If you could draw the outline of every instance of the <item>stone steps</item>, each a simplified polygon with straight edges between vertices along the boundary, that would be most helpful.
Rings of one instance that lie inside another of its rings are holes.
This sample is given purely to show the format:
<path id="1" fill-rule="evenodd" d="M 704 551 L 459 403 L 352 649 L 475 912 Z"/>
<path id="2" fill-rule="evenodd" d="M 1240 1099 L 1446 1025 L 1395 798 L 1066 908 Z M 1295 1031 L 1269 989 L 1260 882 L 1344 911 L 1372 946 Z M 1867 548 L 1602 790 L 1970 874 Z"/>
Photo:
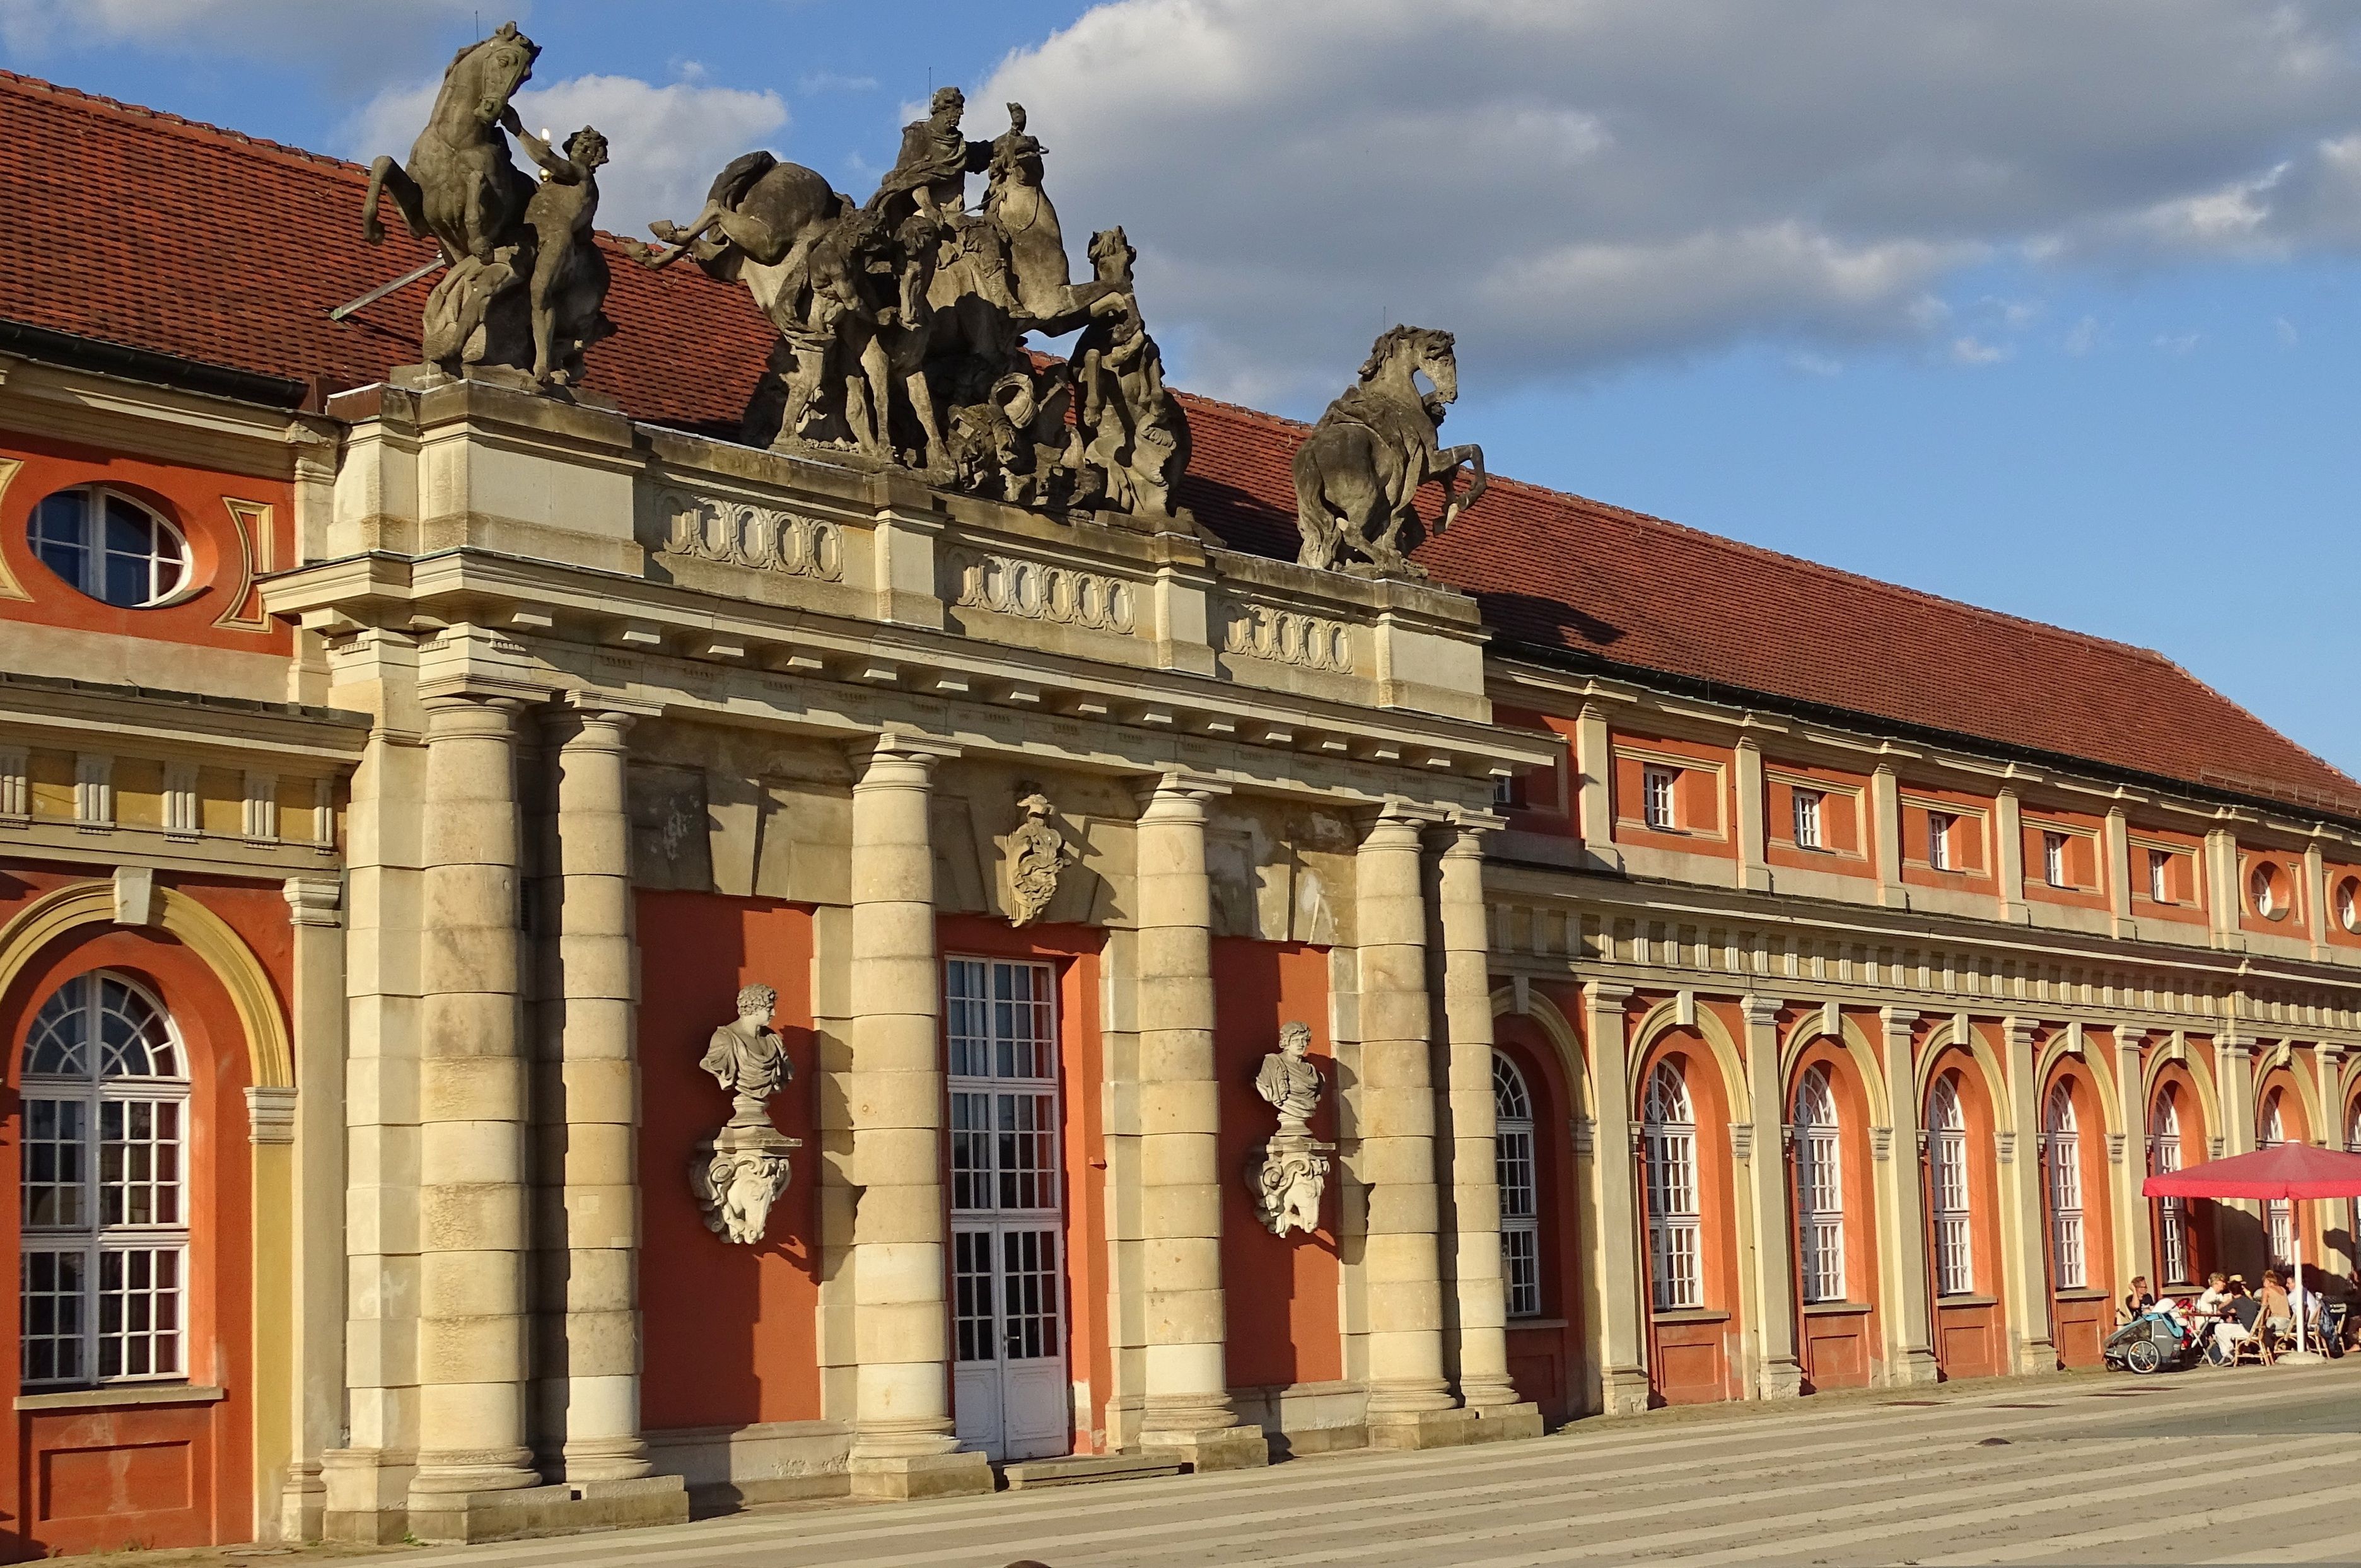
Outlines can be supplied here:
<path id="1" fill-rule="evenodd" d="M 1010 1490 L 1176 1475 L 1184 1468 L 1179 1462 L 1142 1454 L 1110 1454 L 1106 1455 L 1076 1455 L 1009 1464 L 1002 1468 L 1003 1478 Z"/>

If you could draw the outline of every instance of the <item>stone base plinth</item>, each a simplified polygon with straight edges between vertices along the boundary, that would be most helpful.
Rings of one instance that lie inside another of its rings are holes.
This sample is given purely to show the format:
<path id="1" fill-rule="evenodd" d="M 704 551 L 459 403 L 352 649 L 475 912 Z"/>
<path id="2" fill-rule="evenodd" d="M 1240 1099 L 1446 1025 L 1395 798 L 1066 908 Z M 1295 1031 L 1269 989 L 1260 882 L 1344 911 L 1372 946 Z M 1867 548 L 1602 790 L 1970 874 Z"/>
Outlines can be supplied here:
<path id="1" fill-rule="evenodd" d="M 1911 1350 L 1903 1353 L 1897 1362 L 1892 1364 L 1887 1379 L 1889 1387 L 1929 1387 L 1940 1382 L 1939 1365 L 1930 1352 L 1924 1350 Z"/>
<path id="2" fill-rule="evenodd" d="M 1760 1370 L 1758 1384 L 1758 1398 L 1766 1400 L 1772 1400 L 1801 1398 L 1803 1377 L 1800 1366 L 1793 1358 L 1767 1362 Z"/>
<path id="3" fill-rule="evenodd" d="M 1185 1464 L 1194 1473 L 1261 1468 L 1269 1464 L 1268 1442 L 1259 1427 L 1242 1426 L 1191 1432 L 1143 1432 L 1139 1445 L 1142 1453 Z"/>
<path id="4" fill-rule="evenodd" d="M 933 1454 L 852 1457 L 847 1464 L 853 1497 L 874 1500 L 902 1500 L 987 1493 L 994 1490 L 994 1480 L 987 1459 L 981 1452 L 957 1452 Z"/>
<path id="5" fill-rule="evenodd" d="M 1602 1376 L 1602 1413 L 1609 1416 L 1626 1416 L 1644 1413 L 1650 1407 L 1652 1389 L 1645 1371 L 1636 1368 L 1612 1368 Z"/>
<path id="6" fill-rule="evenodd" d="M 1367 1420 L 1369 1446 L 1374 1449 L 1411 1450 L 1460 1446 L 1477 1441 L 1478 1416 L 1472 1410 L 1456 1408 L 1428 1411 L 1371 1412 Z"/>
<path id="7" fill-rule="evenodd" d="M 463 1544 L 540 1535 L 686 1522 L 689 1515 L 688 1493 L 681 1478 L 675 1475 L 554 1485 L 499 1491 L 413 1497 L 407 1511 L 406 1531 L 417 1540 L 433 1544 Z M 403 1525 L 397 1519 L 392 1541 L 402 1540 Z"/>
<path id="8" fill-rule="evenodd" d="M 1543 1424 L 1537 1404 L 1529 1402 L 1477 1410 L 1476 1431 L 1469 1441 L 1476 1442 L 1509 1441 L 1537 1437 L 1543 1435 Z"/>

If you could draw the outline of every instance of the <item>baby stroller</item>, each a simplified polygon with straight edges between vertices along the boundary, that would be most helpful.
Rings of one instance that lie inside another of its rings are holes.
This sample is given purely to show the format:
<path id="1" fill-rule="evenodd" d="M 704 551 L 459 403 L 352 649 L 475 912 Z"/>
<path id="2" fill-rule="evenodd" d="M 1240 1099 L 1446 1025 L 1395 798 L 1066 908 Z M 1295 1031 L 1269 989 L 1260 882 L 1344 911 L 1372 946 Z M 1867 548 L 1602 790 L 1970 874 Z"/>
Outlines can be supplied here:
<path id="1" fill-rule="evenodd" d="M 2102 1348 L 2106 1365 L 2145 1375 L 2184 1365 L 2194 1348 L 2188 1328 L 2169 1308 L 2158 1307 L 2144 1312 L 2115 1331 Z"/>

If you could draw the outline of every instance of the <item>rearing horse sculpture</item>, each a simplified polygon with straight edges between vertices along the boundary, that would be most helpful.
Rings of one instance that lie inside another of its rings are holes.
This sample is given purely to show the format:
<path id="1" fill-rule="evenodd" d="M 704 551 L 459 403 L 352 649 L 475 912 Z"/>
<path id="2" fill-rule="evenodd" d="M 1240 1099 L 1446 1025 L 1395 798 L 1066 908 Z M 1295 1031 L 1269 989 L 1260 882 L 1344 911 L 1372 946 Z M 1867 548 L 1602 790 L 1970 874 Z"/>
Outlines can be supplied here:
<path id="1" fill-rule="evenodd" d="M 529 243 L 523 215 L 535 186 L 512 162 L 505 131 L 521 128 L 510 99 L 529 77 L 539 48 L 510 21 L 489 37 L 459 51 L 447 70 L 428 125 L 417 140 L 406 167 L 383 155 L 373 161 L 363 213 L 363 236 L 372 243 L 383 239 L 379 199 L 390 195 L 414 236 L 436 239 L 451 269 L 430 296 L 423 324 L 425 358 L 433 362 L 531 361 L 529 335 L 520 356 L 511 345 L 471 343 L 495 299 L 522 281 L 519 248 Z"/>
<path id="2" fill-rule="evenodd" d="M 1294 458 L 1292 467 L 1299 502 L 1300 564 L 1334 570 L 1345 551 L 1363 558 L 1344 567 L 1381 576 L 1425 576 L 1405 554 L 1419 543 L 1423 532 L 1412 501 L 1427 478 L 1440 477 L 1444 505 L 1433 528 L 1438 535 L 1481 498 L 1488 483 L 1479 445 L 1439 447 L 1436 434 L 1445 407 L 1457 397 L 1455 339 L 1448 332 L 1397 325 L 1378 336 L 1355 386 L 1331 404 Z M 1461 465 L 1474 470 L 1465 495 L 1453 494 Z M 1423 373 L 1435 390 L 1422 395 L 1413 377 Z"/>

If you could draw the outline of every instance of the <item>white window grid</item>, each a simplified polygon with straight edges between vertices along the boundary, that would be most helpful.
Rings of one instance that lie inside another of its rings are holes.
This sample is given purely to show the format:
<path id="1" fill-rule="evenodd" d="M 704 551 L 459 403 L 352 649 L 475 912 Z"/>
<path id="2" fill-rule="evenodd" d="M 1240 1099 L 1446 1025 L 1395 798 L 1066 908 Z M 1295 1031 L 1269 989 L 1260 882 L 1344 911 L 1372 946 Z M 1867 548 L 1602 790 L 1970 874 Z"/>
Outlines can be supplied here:
<path id="1" fill-rule="evenodd" d="M 1041 1359 L 1062 1353 L 1061 1190 L 1055 971 L 1049 964 L 953 956 L 944 963 L 952 1215 L 952 1309 L 955 1356 L 961 1362 Z"/>
<path id="2" fill-rule="evenodd" d="M 1642 799 L 1644 823 L 1651 828 L 1670 831 L 1678 828 L 1677 785 L 1680 770 L 1671 766 L 1645 764 L 1642 771 Z"/>
<path id="3" fill-rule="evenodd" d="M 188 1222 L 186 1171 L 188 1095 L 181 1048 L 160 1005 L 128 978 L 101 970 L 69 980 L 46 1000 L 28 1031 L 22 1090 L 20 1224 L 21 1380 L 27 1387 L 168 1379 L 185 1376 Z"/>
<path id="4" fill-rule="evenodd" d="M 1930 1099 L 1928 1126 L 1938 1296 L 1966 1295 L 1973 1290 L 1972 1253 L 1965 1124 L 1954 1081 L 1949 1075 L 1938 1080 Z"/>
<path id="5" fill-rule="evenodd" d="M 1822 811 L 1825 796 L 1821 791 L 1797 788 L 1793 791 L 1793 841 L 1798 849 L 1817 850 L 1825 848 L 1822 834 Z"/>
<path id="6" fill-rule="evenodd" d="M 2045 1136 L 2052 1234 L 2053 1283 L 2058 1289 L 2081 1288 L 2086 1283 L 2082 1193 L 2079 1159 L 2079 1128 L 2069 1089 L 2061 1082 L 2051 1089 L 2045 1122 Z"/>
<path id="7" fill-rule="evenodd" d="M 1803 1291 L 1807 1303 L 1844 1300 L 1846 1295 L 1841 1157 L 1838 1119 L 1826 1067 L 1809 1069 L 1799 1085 L 1795 1113 L 1798 1232 Z"/>
<path id="8" fill-rule="evenodd" d="M 2185 1199 L 2167 1197 L 2158 1200 L 2159 1271 L 2164 1284 L 2191 1283 Z M 2156 1175 L 2171 1174 L 2183 1168 L 2179 1115 L 2172 1089 L 2168 1088 L 2158 1102 L 2148 1143 L 2149 1174 Z"/>
<path id="9" fill-rule="evenodd" d="M 1520 1069 L 1497 1050 L 1493 1056 L 1493 1080 L 1496 1112 L 1496 1174 L 1499 1196 L 1503 1277 L 1510 1317 L 1538 1317 L 1542 1305 L 1535 1130 L 1530 1094 Z"/>
<path id="10" fill-rule="evenodd" d="M 2044 831 L 2042 838 L 2044 874 L 2047 883 L 2053 888 L 2065 888 L 2069 886 L 2066 861 L 2067 853 L 2067 836 L 2060 832 Z"/>
<path id="11" fill-rule="evenodd" d="M 2169 885 L 2170 856 L 2168 851 L 2150 850 L 2147 853 L 2147 871 L 2148 891 L 2151 901 L 2159 904 L 2170 903 Z"/>
<path id="12" fill-rule="evenodd" d="M 1652 1074 L 1643 1123 L 1643 1156 L 1645 1164 L 1653 1303 L 1658 1310 L 1690 1310 L 1702 1306 L 1701 1228 L 1696 1166 L 1696 1128 L 1691 1102 L 1678 1071 L 1670 1062 L 1664 1062 Z"/>
<path id="13" fill-rule="evenodd" d="M 83 594 L 120 608 L 148 608 L 170 599 L 186 583 L 190 561 L 189 548 L 178 530 L 142 502 L 105 486 L 86 486 L 50 494 L 34 509 L 27 535 L 34 554 L 52 571 Z"/>
<path id="14" fill-rule="evenodd" d="M 1949 871 L 1953 867 L 1950 839 L 1952 828 L 1957 819 L 1953 814 L 1930 810 L 1927 814 L 1927 864 L 1931 869 Z"/>

